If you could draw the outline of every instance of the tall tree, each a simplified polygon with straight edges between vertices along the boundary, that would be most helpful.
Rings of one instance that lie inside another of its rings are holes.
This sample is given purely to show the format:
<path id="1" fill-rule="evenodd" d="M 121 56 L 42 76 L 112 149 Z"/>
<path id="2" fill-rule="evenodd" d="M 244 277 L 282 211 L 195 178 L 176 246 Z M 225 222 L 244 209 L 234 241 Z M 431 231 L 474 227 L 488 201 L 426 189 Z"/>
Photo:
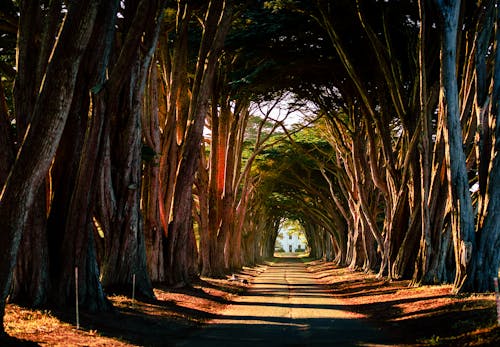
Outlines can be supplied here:
<path id="1" fill-rule="evenodd" d="M 204 19 L 204 23 L 193 83 L 191 89 L 192 94 L 189 105 L 186 128 L 182 135 L 182 145 L 180 149 L 178 166 L 172 200 L 172 219 L 168 226 L 165 264 L 167 271 L 167 281 L 172 284 L 182 284 L 189 283 L 196 269 L 195 263 L 197 259 L 194 255 L 195 242 L 192 221 L 192 206 L 193 201 L 192 192 L 195 175 L 199 162 L 199 149 L 202 141 L 203 129 L 210 99 L 212 95 L 212 87 L 215 70 L 220 52 L 223 46 L 225 37 L 229 28 L 232 12 L 231 5 L 222 0 L 214 0 L 209 2 Z"/>
<path id="2" fill-rule="evenodd" d="M 442 28 L 441 71 L 441 90 L 445 103 L 442 107 L 446 110 L 447 128 L 447 157 L 454 210 L 452 215 L 454 247 L 456 263 L 455 287 L 460 287 L 465 279 L 467 267 L 471 259 L 472 251 L 475 246 L 474 233 L 474 217 L 471 202 L 463 143 L 462 129 L 460 121 L 457 79 L 456 71 L 458 27 L 461 1 L 450 2 L 444 1 L 436 1 L 443 19 Z"/>
<path id="3" fill-rule="evenodd" d="M 43 85 L 36 100 L 31 118 L 31 123 L 17 156 L 16 161 L 3 188 L 0 200 L 0 216 L 3 221 L 0 234 L 2 248 L 0 266 L 0 322 L 3 330 L 3 320 L 6 298 L 11 285 L 12 274 L 23 229 L 27 221 L 28 214 L 34 203 L 36 194 L 41 186 L 54 156 L 61 137 L 71 104 L 77 74 L 83 54 L 88 43 L 93 29 L 99 1 L 95 0 L 83 3 L 73 1 L 69 6 L 63 27 L 53 50 L 51 59 L 47 67 Z"/>
<path id="4" fill-rule="evenodd" d="M 467 276 L 460 290 L 465 291 L 492 291 L 492 278 L 497 277 L 500 264 L 500 249 L 499 245 L 500 233 L 499 203 L 500 199 L 500 140 L 500 121 L 498 115 L 500 108 L 500 50 L 499 46 L 500 38 L 500 16 L 499 1 L 488 2 L 492 15 L 491 19 L 495 24 L 496 28 L 494 31 L 492 24 L 490 28 L 493 42 L 494 58 L 490 81 L 491 93 L 489 107 L 486 111 L 485 119 L 494 119 L 493 123 L 487 120 L 482 122 L 485 126 L 484 132 L 488 132 L 488 128 L 495 123 L 494 134 L 495 140 L 493 150 L 486 156 L 492 158 L 491 165 L 488 170 L 488 178 L 486 188 L 489 198 L 487 205 L 487 213 L 483 224 L 479 224 L 476 234 L 476 247 L 471 257 L 471 262 L 467 270 Z M 481 38 L 485 41 L 490 42 L 489 35 L 488 31 Z M 488 105 L 486 96 L 483 100 Z M 483 47 L 491 45 L 483 43 Z M 478 57 L 480 61 L 485 58 Z M 486 84 L 482 87 L 486 90 Z M 480 81 L 479 84 L 487 82 Z M 485 151 L 487 152 L 487 145 Z"/>
<path id="5" fill-rule="evenodd" d="M 128 62 L 129 66 L 119 73 L 128 76 L 116 90 L 109 90 L 108 109 L 108 120 L 104 129 L 102 163 L 99 170 L 99 187 L 97 221 L 104 230 L 103 247 L 101 258 L 102 283 L 105 287 L 123 290 L 132 286 L 132 280 L 135 276 L 136 294 L 149 298 L 154 297 L 146 266 L 145 236 L 143 230 L 143 219 L 140 207 L 142 168 L 142 121 L 144 91 L 153 56 L 156 49 L 160 30 L 163 23 L 163 1 L 139 2 L 136 7 L 126 5 L 123 15 L 127 20 L 124 29 L 127 38 L 122 47 L 120 54 L 129 55 Z M 118 60 L 115 69 L 120 67 Z M 147 18 L 156 18 L 153 22 Z M 120 129 L 119 133 L 111 130 Z M 141 43 L 145 49 L 142 53 Z M 119 71 L 113 69 L 113 74 Z"/>
<path id="6" fill-rule="evenodd" d="M 21 143 L 29 126 L 32 121 L 33 111 L 48 63 L 50 54 L 59 31 L 62 18 L 62 2 L 54 1 L 49 6 L 43 7 L 39 2 L 21 2 L 20 10 L 18 46 L 17 65 L 19 73 L 17 75 L 14 89 L 17 138 L 17 143 Z M 29 212 L 28 221 L 21 241 L 11 296 L 12 299 L 39 306 L 47 300 L 47 291 L 49 287 L 49 272 L 48 243 L 46 229 L 46 221 L 50 192 L 48 191 L 49 181 L 47 172 L 46 184 L 42 185 L 35 199 L 35 203 Z"/>

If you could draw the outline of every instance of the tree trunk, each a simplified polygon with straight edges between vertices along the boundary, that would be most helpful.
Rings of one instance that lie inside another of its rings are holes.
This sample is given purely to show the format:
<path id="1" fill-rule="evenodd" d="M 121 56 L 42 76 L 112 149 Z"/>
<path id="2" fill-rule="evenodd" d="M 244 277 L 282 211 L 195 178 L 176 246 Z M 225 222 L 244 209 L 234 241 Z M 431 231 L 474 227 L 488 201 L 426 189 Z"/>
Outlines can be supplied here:
<path id="1" fill-rule="evenodd" d="M 463 285 L 460 289 L 464 292 L 486 292 L 494 290 L 492 278 L 498 277 L 498 271 L 500 264 L 500 116 L 499 118 L 500 107 L 500 11 L 497 0 L 497 5 L 495 11 L 496 30 L 495 37 L 495 59 L 491 100 L 492 100 L 490 112 L 495 121 L 496 126 L 495 135 L 494 157 L 489 176 L 488 190 L 489 200 L 487 210 L 487 216 L 484 222 L 483 228 L 478 231 L 477 240 L 477 249 L 473 254 L 470 268 L 467 269 L 467 277 Z"/>
<path id="2" fill-rule="evenodd" d="M 10 300 L 30 306 L 35 307 L 39 307 L 46 303 L 48 298 L 49 282 L 49 257 L 46 225 L 47 207 L 46 203 L 47 195 L 47 189 L 46 185 L 42 185 L 36 194 L 32 209 L 29 214 L 21 240 L 18 252 L 17 264 L 14 271 L 12 289 L 10 296 Z"/>
<path id="3" fill-rule="evenodd" d="M 18 73 L 15 84 L 14 92 L 16 111 L 16 126 L 18 133 L 18 143 L 21 143 L 28 127 L 32 120 L 33 110 L 48 62 L 50 52 L 53 47 L 60 24 L 61 10 L 61 1 L 54 1 L 46 8 L 35 1 L 26 1 L 21 3 L 19 27 L 18 52 Z M 29 213 L 28 221 L 23 232 L 18 253 L 18 259 L 14 274 L 13 286 L 10 295 L 10 299 L 31 306 L 40 306 L 46 302 L 49 288 L 49 266 L 47 232 L 46 226 L 48 205 L 50 184 L 43 184 L 36 194 L 33 206 Z"/>
<path id="4" fill-rule="evenodd" d="M 421 134 L 420 170 L 421 188 L 420 213 L 421 211 L 421 235 L 418 259 L 416 265 L 415 278 L 416 282 L 420 282 L 421 278 L 426 276 L 428 272 L 432 251 L 430 207 L 429 205 L 430 201 L 431 175 L 431 160 L 432 156 L 431 147 L 431 138 L 432 120 L 428 105 L 427 82 L 427 72 L 425 48 L 426 42 L 426 25 L 427 21 L 425 8 L 425 4 L 422 0 L 418 0 L 419 16 L 421 23 L 419 30 L 418 48 L 419 68 L 419 114 L 422 133 Z"/>
<path id="5" fill-rule="evenodd" d="M 9 112 L 7 107 L 6 98 L 2 81 L 0 80 L 0 149 L 1 153 L 4 153 L 0 159 L 0 186 L 3 187 L 15 159 L 14 154 L 14 142 L 12 137 L 11 130 Z"/>
<path id="6" fill-rule="evenodd" d="M 161 79 L 158 78 L 158 68 L 154 63 L 150 69 L 146 101 L 146 108 L 142 115 L 142 130 L 145 143 L 143 147 L 143 151 L 153 151 L 145 158 L 142 191 L 143 210 L 144 218 L 144 229 L 146 252 L 146 262 L 147 268 L 151 281 L 158 282 L 164 280 L 163 248 L 164 231 L 160 216 L 160 200 L 164 198 L 160 194 L 161 189 L 160 182 L 160 169 L 159 156 L 161 152 L 160 115 L 160 107 L 165 108 L 164 102 L 160 103 L 159 96 L 159 86 L 161 86 Z"/>
<path id="7" fill-rule="evenodd" d="M 62 270 L 61 256 L 60 252 L 62 248 L 62 241 L 66 233 L 65 227 L 68 216 L 71 199 L 75 186 L 87 125 L 87 117 L 89 106 L 88 90 L 89 86 L 89 82 L 80 71 L 77 82 L 72 105 L 64 131 L 51 170 L 52 187 L 53 195 L 47 225 L 48 242 L 49 252 L 50 272 L 52 291 L 57 288 L 58 278 Z M 51 296 L 57 297 L 57 294 L 51 293 Z"/>
<path id="8" fill-rule="evenodd" d="M 231 16 L 231 11 L 223 6 L 224 0 L 215 0 L 210 2 L 205 21 L 204 29 L 192 91 L 192 97 L 189 114 L 189 120 L 181 150 L 172 203 L 173 219 L 169 226 L 167 241 L 167 251 L 166 266 L 169 284 L 183 285 L 191 282 L 191 277 L 196 274 L 189 272 L 195 268 L 196 254 L 191 247 L 194 237 L 192 226 L 192 188 L 194 181 L 194 177 L 199 161 L 198 153 L 202 138 L 206 114 L 208 110 L 208 104 L 211 93 L 212 82 L 219 53 L 222 47 L 228 29 Z"/>
<path id="9" fill-rule="evenodd" d="M 28 213 L 32 208 L 36 194 L 42 185 L 54 156 L 66 122 L 72 99 L 79 65 L 93 29 L 97 8 L 98 0 L 94 0 L 85 3 L 73 2 L 69 6 L 65 22 L 45 75 L 45 81 L 33 109 L 32 123 L 20 149 L 15 163 L 4 187 L 0 202 L 0 218 L 2 222 L 0 237 L 1 252 L 0 259 L 0 321 L 2 332 L 5 301 L 11 282 L 12 274 L 23 229 L 27 221 Z"/>
<path id="10" fill-rule="evenodd" d="M 79 94 L 75 99 L 74 112 L 76 116 L 71 124 L 76 128 L 67 129 L 65 135 L 70 145 L 60 151 L 56 168 L 58 189 L 55 196 L 50 218 L 50 231 L 53 265 L 53 299 L 60 307 L 75 301 L 75 268 L 78 268 L 79 284 L 79 300 L 81 307 L 90 311 L 105 311 L 111 309 L 111 305 L 106 298 L 101 285 L 94 239 L 94 202 L 97 190 L 97 172 L 103 144 L 101 139 L 105 124 L 105 101 L 106 93 L 103 86 L 113 41 L 115 20 L 118 7 L 118 1 L 101 3 L 98 16 L 99 20 L 92 37 L 92 45 L 87 48 L 85 65 L 80 72 L 81 76 Z M 88 90 L 92 90 L 91 101 L 88 95 Z M 57 259 L 69 259 L 63 263 Z M 75 141 L 74 136 L 81 144 Z"/>
<path id="11" fill-rule="evenodd" d="M 196 194 L 198 197 L 198 227 L 200 240 L 199 247 L 199 255 L 200 257 L 199 262 L 202 276 L 211 276 L 212 272 L 212 256 L 213 258 L 212 249 L 213 239 L 210 234 L 209 223 L 209 204 L 208 191 L 209 179 L 205 156 L 205 146 L 201 146 L 200 155 L 200 163 L 196 179 Z"/>
<path id="12" fill-rule="evenodd" d="M 449 2 L 442 0 L 435 0 L 443 17 L 443 31 L 441 55 L 441 88 L 446 102 L 447 128 L 447 144 L 450 181 L 454 208 L 452 215 L 454 245 L 456 264 L 456 273 L 454 286 L 458 291 L 466 278 L 466 274 L 472 251 L 475 247 L 474 224 L 474 218 L 469 188 L 467 172 L 463 147 L 463 139 L 460 119 L 456 68 L 458 23 L 461 1 Z"/>
<path id="13" fill-rule="evenodd" d="M 492 164 L 494 152 L 492 151 L 494 143 L 494 134 L 493 123 L 494 115 L 490 111 L 494 109 L 494 96 L 490 100 L 488 81 L 489 74 L 488 63 L 492 40 L 492 35 L 494 37 L 495 18 L 498 5 L 498 1 L 487 1 L 483 4 L 478 2 L 478 5 L 484 6 L 484 20 L 480 22 L 481 16 L 479 16 L 477 30 L 474 36 L 474 40 L 475 52 L 474 56 L 475 70 L 475 80 L 474 109 L 476 114 L 477 138 L 476 153 L 478 185 L 478 197 L 477 208 L 476 229 L 481 230 L 484 225 L 484 220 L 486 216 L 489 197 L 487 193 L 490 170 Z M 496 31 L 498 31 L 498 22 L 497 27 Z M 498 47 L 498 40 L 496 44 Z"/>
<path id="14" fill-rule="evenodd" d="M 139 3 L 136 8 L 130 7 L 123 16 L 131 19 L 127 34 L 127 40 L 121 48 L 120 56 L 125 55 L 129 57 L 127 70 L 121 71 L 120 76 L 127 75 L 122 84 L 116 84 L 117 89 L 108 91 L 112 95 L 109 99 L 107 108 L 110 125 L 104 134 L 105 152 L 105 164 L 101 166 L 100 174 L 98 220 L 104 226 L 104 247 L 101 265 L 102 269 L 101 279 L 104 287 L 131 295 L 132 282 L 135 276 L 136 293 L 141 297 L 154 298 L 153 290 L 146 266 L 146 252 L 140 201 L 141 196 L 142 162 L 142 128 L 141 121 L 143 109 L 143 96 L 151 60 L 157 45 L 160 27 L 163 16 L 162 12 L 163 6 L 151 1 L 148 7 L 145 3 Z M 142 55 L 138 44 L 142 44 L 148 49 Z M 121 68 L 120 59 L 115 63 L 115 69 Z M 155 21 L 145 22 L 144 17 L 149 18 L 154 17 Z M 119 133 L 111 132 L 111 129 L 120 129 Z M 141 43 L 142 32 L 146 32 Z M 116 73 L 114 69 L 112 75 Z"/>

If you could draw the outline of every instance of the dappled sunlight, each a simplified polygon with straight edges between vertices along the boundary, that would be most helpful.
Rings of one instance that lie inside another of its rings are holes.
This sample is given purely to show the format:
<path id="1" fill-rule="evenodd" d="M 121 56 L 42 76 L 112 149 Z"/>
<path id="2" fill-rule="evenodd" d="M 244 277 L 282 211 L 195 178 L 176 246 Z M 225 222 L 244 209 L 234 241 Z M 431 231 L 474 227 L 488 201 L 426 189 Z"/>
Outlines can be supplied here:
<path id="1" fill-rule="evenodd" d="M 331 263 L 313 261 L 308 263 L 308 269 L 318 281 L 328 286 L 333 297 L 340 299 L 343 306 L 350 311 L 363 314 L 367 319 L 384 325 L 391 333 L 402 341 L 414 341 L 419 337 L 433 338 L 438 335 L 443 339 L 467 333 L 470 337 L 462 336 L 466 340 L 473 339 L 474 334 L 487 334 L 491 332 L 491 328 L 481 332 L 478 326 L 490 326 L 495 317 L 495 303 L 493 294 L 477 294 L 469 296 L 457 296 L 452 294 L 452 285 L 441 285 L 414 287 L 409 285 L 411 281 L 390 281 L 376 278 L 376 275 L 352 271 L 347 268 L 337 267 Z"/>
<path id="2" fill-rule="evenodd" d="M 267 261 L 268 269 L 255 279 L 247 292 L 237 298 L 221 315 L 210 321 L 208 327 L 187 341 L 181 346 L 196 346 L 203 343 L 230 341 L 228 337 L 237 332 L 239 336 L 234 336 L 234 340 L 243 343 L 268 342 L 278 338 L 281 345 L 321 345 L 325 344 L 356 345 L 379 343 L 385 342 L 385 337 L 372 327 L 364 314 L 352 311 L 339 300 L 333 297 L 329 288 L 317 281 L 300 258 L 281 258 Z"/>

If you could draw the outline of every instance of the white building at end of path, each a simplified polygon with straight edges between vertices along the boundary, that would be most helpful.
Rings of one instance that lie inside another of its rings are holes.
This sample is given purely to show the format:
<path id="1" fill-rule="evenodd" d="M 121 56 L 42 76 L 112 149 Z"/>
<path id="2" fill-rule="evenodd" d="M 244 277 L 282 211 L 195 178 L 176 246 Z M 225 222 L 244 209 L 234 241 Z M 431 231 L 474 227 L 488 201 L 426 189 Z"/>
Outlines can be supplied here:
<path id="1" fill-rule="evenodd" d="M 283 229 L 279 231 L 278 236 L 276 240 L 275 249 L 277 251 L 288 252 L 292 253 L 293 252 L 302 252 L 306 250 L 307 245 L 305 241 L 301 238 L 297 232 L 293 232 L 289 230 L 283 230 Z"/>

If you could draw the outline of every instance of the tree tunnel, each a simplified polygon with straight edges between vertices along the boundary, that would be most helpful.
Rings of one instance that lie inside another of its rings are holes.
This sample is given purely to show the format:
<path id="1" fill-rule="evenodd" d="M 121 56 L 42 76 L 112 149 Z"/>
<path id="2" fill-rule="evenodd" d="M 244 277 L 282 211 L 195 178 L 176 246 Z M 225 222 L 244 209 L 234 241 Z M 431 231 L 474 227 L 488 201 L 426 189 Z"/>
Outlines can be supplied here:
<path id="1" fill-rule="evenodd" d="M 266 21 L 269 17 L 250 17 L 271 31 L 277 29 L 278 36 L 253 35 L 252 54 L 265 47 L 268 65 L 258 65 L 266 73 L 244 76 L 251 79 L 256 90 L 274 98 L 285 90 L 294 96 L 291 108 L 314 104 L 315 113 L 296 126 L 284 128 L 279 120 L 266 117 L 268 130 L 275 130 L 272 124 L 280 123 L 268 146 L 261 146 L 252 171 L 255 189 L 249 207 L 251 216 L 258 210 L 258 220 L 251 222 L 265 225 L 259 231 L 261 255 L 270 256 L 280 221 L 287 219 L 299 221 L 307 236 L 312 256 L 329 260 L 352 269 L 371 271 L 391 279 L 411 278 L 413 284 L 454 283 L 455 291 L 493 290 L 491 278 L 497 276 L 500 263 L 500 248 L 491 246 L 500 239 L 498 206 L 500 185 L 494 185 L 500 175 L 499 154 L 491 152 L 500 130 L 487 123 L 498 118 L 499 80 L 500 52 L 492 20 L 480 30 L 473 24 L 492 17 L 496 6 L 484 3 L 485 17 L 473 14 L 480 4 L 456 2 L 449 6 L 438 0 L 435 8 L 426 2 L 377 1 L 299 2 L 270 1 L 266 4 L 273 14 L 273 25 Z M 466 49 L 475 45 L 480 48 L 472 53 Z M 442 55 L 444 51 L 453 53 L 446 60 Z"/>
<path id="2" fill-rule="evenodd" d="M 347 225 L 335 202 L 336 196 L 332 197 L 332 191 L 334 178 L 327 175 L 324 168 L 329 165 L 333 166 L 334 162 L 325 160 L 324 153 L 332 149 L 322 135 L 321 129 L 313 127 L 303 129 L 293 136 L 293 140 L 286 139 L 262 153 L 255 169 L 260 178 L 258 189 L 267 218 L 273 222 L 267 237 L 266 244 L 274 244 L 279 230 L 287 223 L 296 225 L 305 235 L 311 257 L 334 262 L 339 265 L 347 263 Z"/>
<path id="3" fill-rule="evenodd" d="M 200 276 L 221 277 L 272 256 L 280 227 L 285 220 L 297 222 L 305 233 L 311 256 L 391 279 L 411 279 L 414 284 L 453 283 L 456 291 L 489 291 L 500 264 L 500 187 L 500 46 L 498 42 L 498 7 L 496 1 L 427 1 L 369 0 L 313 1 L 102 1 L 0 2 L 0 152 L 0 249 L 0 320 L 8 297 L 34 305 L 55 304 L 61 306 L 74 302 L 74 269 L 78 267 L 83 285 L 79 297 L 89 310 L 108 310 L 105 289 L 129 288 L 135 278 L 140 295 L 154 297 L 153 284 L 187 285 Z M 292 114 L 303 114 L 291 123 Z"/>

